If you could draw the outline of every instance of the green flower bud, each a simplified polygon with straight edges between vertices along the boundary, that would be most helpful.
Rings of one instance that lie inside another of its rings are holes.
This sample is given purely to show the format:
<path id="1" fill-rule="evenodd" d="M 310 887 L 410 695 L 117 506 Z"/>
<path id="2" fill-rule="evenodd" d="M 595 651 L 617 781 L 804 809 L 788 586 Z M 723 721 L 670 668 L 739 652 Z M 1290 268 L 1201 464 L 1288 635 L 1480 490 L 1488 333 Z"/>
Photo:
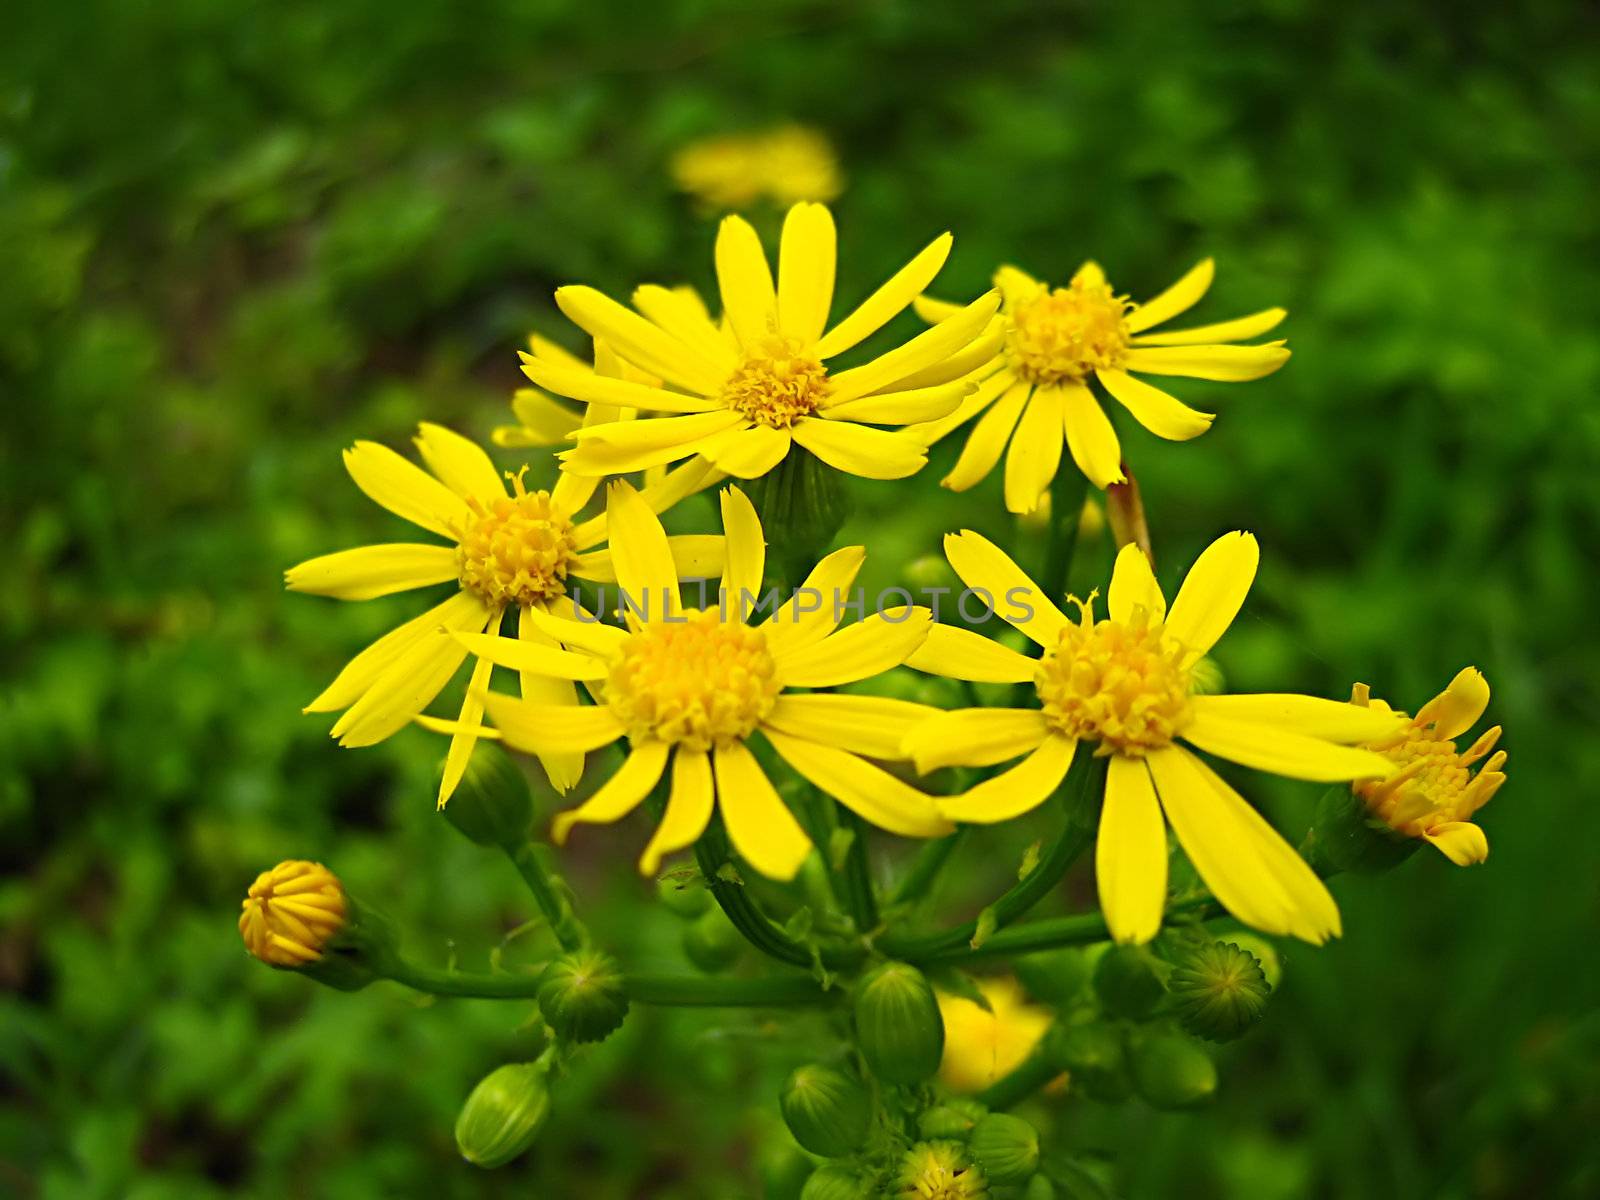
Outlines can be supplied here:
<path id="1" fill-rule="evenodd" d="M 683 950 L 691 962 L 703 972 L 715 974 L 726 970 L 739 959 L 746 943 L 719 907 L 713 906 L 685 928 L 682 941 Z"/>
<path id="2" fill-rule="evenodd" d="M 1035 1175 L 1028 1182 L 1024 1190 L 1021 1200 L 1057 1200 L 1057 1190 L 1047 1177 L 1043 1175 Z"/>
<path id="3" fill-rule="evenodd" d="M 1319 800 L 1307 842 L 1306 860 L 1323 874 L 1338 871 L 1369 875 L 1386 872 L 1407 859 L 1423 844 L 1422 840 L 1399 833 L 1369 811 L 1365 802 L 1348 787 L 1342 785 L 1326 791 Z"/>
<path id="4" fill-rule="evenodd" d="M 1126 1099 L 1132 1090 L 1122 1038 L 1108 1024 L 1096 1023 L 1058 1027 L 1048 1037 L 1044 1051 L 1058 1065 L 1069 1072 L 1072 1086 L 1101 1101 L 1111 1103 Z"/>
<path id="5" fill-rule="evenodd" d="M 1073 1001 L 1089 978 L 1090 969 L 1083 953 L 1075 948 L 1064 948 L 1020 956 L 1013 965 L 1014 972 L 1030 995 L 1044 1003 L 1060 1005 Z"/>
<path id="6" fill-rule="evenodd" d="M 601 1041 L 621 1025 L 628 1009 L 625 980 L 615 960 L 597 950 L 585 949 L 564 955 L 550 963 L 541 977 L 538 990 L 539 1008 L 546 1021 L 559 1036 L 577 1042 Z"/>
<path id="7" fill-rule="evenodd" d="M 870 1129 L 872 1112 L 869 1094 L 861 1081 L 837 1069 L 818 1064 L 799 1067 L 789 1075 L 780 1092 L 780 1111 L 796 1141 L 807 1150 L 824 1157 L 837 1158 L 851 1153 L 865 1141 Z"/>
<path id="8" fill-rule="evenodd" d="M 1268 986 L 1275 991 L 1280 985 L 1282 978 L 1282 963 L 1276 947 L 1269 939 L 1252 933 L 1241 932 L 1228 935 L 1226 940 L 1256 958 L 1261 967 Z"/>
<path id="9" fill-rule="evenodd" d="M 821 1167 L 811 1174 L 800 1194 L 800 1200 L 872 1200 L 873 1192 L 869 1182 L 853 1169 L 830 1163 Z"/>
<path id="10" fill-rule="evenodd" d="M 1139 947 L 1120 945 L 1111 948 L 1101 957 L 1095 968 L 1093 980 L 1095 990 L 1105 1012 L 1109 1015 L 1138 1020 L 1150 1015 L 1162 1000 L 1165 990 L 1151 954 Z"/>
<path id="11" fill-rule="evenodd" d="M 458 786 L 442 809 L 446 819 L 465 836 L 480 846 L 516 847 L 526 840 L 534 813 L 532 797 L 527 781 L 521 770 L 505 751 L 491 742 L 484 741 L 476 746 Z"/>
<path id="12" fill-rule="evenodd" d="M 743 488 L 756 510 L 764 530 L 782 530 L 781 545 L 789 550 L 795 561 L 785 569 L 793 576 L 786 581 L 797 587 L 824 547 L 833 540 L 849 514 L 849 496 L 842 483 L 839 473 L 796 444 L 779 464 L 763 476 L 743 482 Z"/>
<path id="13" fill-rule="evenodd" d="M 859 1048 L 874 1074 L 887 1083 L 911 1086 L 930 1078 L 939 1068 L 944 1046 L 944 1027 L 933 989 L 921 972 L 909 964 L 893 962 L 881 965 L 863 977 L 857 987 L 854 1010 Z"/>
<path id="14" fill-rule="evenodd" d="M 1261 1019 L 1270 989 L 1261 965 L 1254 956 L 1232 943 L 1212 942 L 1183 949 L 1168 979 L 1174 1010 L 1183 1028 L 1192 1035 L 1214 1041 L 1227 1041 L 1239 1036 Z"/>
<path id="15" fill-rule="evenodd" d="M 462 1108 L 455 1126 L 455 1138 L 461 1156 L 474 1165 L 488 1169 L 500 1167 L 523 1153 L 535 1140 L 547 1117 L 550 1103 L 546 1082 L 547 1068 L 542 1063 L 506 1064 L 484 1077 L 473 1090 Z"/>
<path id="16" fill-rule="evenodd" d="M 902 1157 L 895 1189 L 890 1194 L 904 1200 L 923 1200 L 934 1197 L 944 1200 L 986 1200 L 990 1195 L 987 1179 L 982 1170 L 972 1162 L 964 1147 L 953 1141 L 933 1141 L 914 1144 Z"/>
<path id="17" fill-rule="evenodd" d="M 758 1172 L 761 1178 L 763 1200 L 800 1200 L 805 1183 L 813 1171 L 812 1160 L 784 1138 L 781 1143 L 775 1137 L 760 1153 Z"/>
<path id="18" fill-rule="evenodd" d="M 1193 1041 L 1176 1034 L 1160 1034 L 1144 1040 L 1133 1049 L 1132 1068 L 1135 1085 L 1141 1097 L 1153 1107 L 1166 1110 L 1190 1108 L 1210 1098 L 1217 1088 L 1217 1073 L 1211 1057 Z"/>
<path id="19" fill-rule="evenodd" d="M 658 898 L 667 909 L 679 917 L 690 919 L 700 916 L 711 906 L 711 899 L 708 890 L 697 881 L 689 881 L 669 876 L 658 881 L 657 890 Z"/>
<path id="20" fill-rule="evenodd" d="M 990 1182 L 997 1184 L 1019 1184 L 1028 1179 L 1038 1167 L 1040 1156 L 1039 1136 L 1035 1128 L 1025 1120 L 1005 1113 L 991 1113 L 977 1123 L 968 1140 L 968 1151 Z"/>
<path id="21" fill-rule="evenodd" d="M 918 1131 L 920 1136 L 928 1140 L 946 1140 L 965 1141 L 978 1121 L 987 1115 L 987 1108 L 975 1100 L 967 1098 L 952 1098 L 922 1113 L 918 1120 Z"/>

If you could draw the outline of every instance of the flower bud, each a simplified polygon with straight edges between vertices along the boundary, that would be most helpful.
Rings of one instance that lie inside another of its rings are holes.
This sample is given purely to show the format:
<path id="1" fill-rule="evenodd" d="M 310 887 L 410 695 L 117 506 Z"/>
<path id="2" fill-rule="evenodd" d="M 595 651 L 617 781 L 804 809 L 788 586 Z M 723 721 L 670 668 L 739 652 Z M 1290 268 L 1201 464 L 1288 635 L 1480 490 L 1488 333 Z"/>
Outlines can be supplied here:
<path id="1" fill-rule="evenodd" d="M 1324 873 L 1341 871 L 1369 875 L 1385 873 L 1410 857 L 1423 843 L 1396 830 L 1371 812 L 1363 799 L 1345 785 L 1327 790 L 1319 800 L 1308 839 L 1307 859 L 1313 867 Z"/>
<path id="2" fill-rule="evenodd" d="M 1111 947 L 1101 957 L 1095 968 L 1093 981 L 1095 990 L 1103 1008 L 1108 1015 L 1137 1020 L 1149 1016 L 1161 1001 L 1165 990 L 1151 955 L 1140 947 L 1119 945 Z"/>
<path id="3" fill-rule="evenodd" d="M 782 543 L 797 561 L 805 560 L 807 570 L 843 525 L 850 511 L 849 497 L 839 473 L 796 444 L 777 466 L 758 478 L 744 482 L 743 487 L 759 517 L 762 529 L 783 531 Z M 799 575 L 786 581 L 792 586 L 799 586 Z"/>
<path id="4" fill-rule="evenodd" d="M 657 889 L 658 898 L 665 907 L 674 914 L 685 919 L 692 919 L 704 913 L 711 904 L 709 892 L 697 881 L 686 881 L 669 875 L 658 882 Z"/>
<path id="5" fill-rule="evenodd" d="M 907 1200 L 922 1200 L 929 1197 L 937 1197 L 941 1200 L 977 1200 L 989 1197 L 988 1182 L 982 1170 L 971 1161 L 964 1148 L 959 1143 L 948 1141 L 934 1141 L 915 1144 L 902 1157 L 895 1188 L 889 1195 Z"/>
<path id="6" fill-rule="evenodd" d="M 785 1138 L 781 1139 L 773 1138 L 760 1152 L 758 1166 L 764 1200 L 800 1200 L 805 1183 L 813 1171 L 813 1160 Z"/>
<path id="7" fill-rule="evenodd" d="M 502 1166 L 527 1150 L 536 1138 L 548 1115 L 550 1100 L 546 1083 L 547 1069 L 541 1062 L 503 1065 L 479 1081 L 463 1106 L 455 1126 L 455 1136 L 459 1152 L 469 1162 L 486 1170 Z"/>
<path id="8" fill-rule="evenodd" d="M 1037 1174 L 1028 1181 L 1020 1200 L 1057 1200 L 1058 1193 L 1055 1187 L 1046 1176 Z"/>
<path id="9" fill-rule="evenodd" d="M 538 990 L 539 1007 L 544 1019 L 559 1036 L 575 1042 L 601 1041 L 621 1025 L 628 1009 L 625 980 L 615 960 L 597 950 L 584 949 L 561 956 L 549 964 L 541 977 Z"/>
<path id="10" fill-rule="evenodd" d="M 1090 976 L 1089 966 L 1082 952 L 1072 947 L 1019 956 L 1013 966 L 1016 975 L 1030 995 L 1046 1004 L 1063 1005 L 1074 1000 Z"/>
<path id="11" fill-rule="evenodd" d="M 719 907 L 711 907 L 685 928 L 682 940 L 683 950 L 691 962 L 703 972 L 715 974 L 726 970 L 738 960 L 745 945 L 742 937 Z"/>
<path id="12" fill-rule="evenodd" d="M 888 1083 L 910 1086 L 928 1079 L 938 1070 L 944 1046 L 944 1027 L 933 989 L 921 972 L 909 964 L 893 962 L 881 965 L 864 976 L 857 987 L 854 1010 L 857 1036 L 861 1053 L 876 1076 Z"/>
<path id="13" fill-rule="evenodd" d="M 1217 1073 L 1212 1059 L 1193 1041 L 1175 1034 L 1159 1034 L 1142 1040 L 1132 1051 L 1132 1067 L 1135 1086 L 1143 1099 L 1157 1109 L 1172 1110 L 1192 1107 L 1210 1098 L 1217 1088 Z"/>
<path id="14" fill-rule="evenodd" d="M 969 1154 L 990 1182 L 996 1184 L 1019 1184 L 1027 1180 L 1037 1168 L 1040 1157 L 1039 1137 L 1035 1128 L 1025 1120 L 1005 1113 L 991 1113 L 978 1122 L 972 1131 L 967 1143 Z"/>
<path id="15" fill-rule="evenodd" d="M 1270 989 L 1258 959 L 1238 946 L 1224 942 L 1209 942 L 1183 949 L 1168 979 L 1174 1010 L 1183 1028 L 1192 1035 L 1213 1041 L 1228 1041 L 1239 1036 L 1256 1023 L 1264 1012 Z"/>
<path id="16" fill-rule="evenodd" d="M 873 1192 L 869 1182 L 854 1169 L 835 1164 L 819 1167 L 808 1179 L 800 1194 L 800 1200 L 873 1200 Z"/>
<path id="17" fill-rule="evenodd" d="M 1247 932 L 1229 933 L 1226 940 L 1253 956 L 1260 965 L 1269 988 L 1275 991 L 1280 985 L 1282 977 L 1282 964 L 1276 946 L 1266 937 Z"/>
<path id="18" fill-rule="evenodd" d="M 953 1098 L 923 1112 L 918 1120 L 918 1135 L 927 1140 L 944 1140 L 965 1141 L 978 1121 L 988 1114 L 986 1107 L 977 1101 L 969 1098 Z"/>
<path id="19" fill-rule="evenodd" d="M 361 908 L 344 891 L 341 882 L 322 864 L 301 860 L 288 860 L 260 874 L 250 887 L 237 923 L 249 953 L 275 968 L 293 970 L 339 990 L 354 991 L 387 974 L 386 963 L 393 953 L 394 933 L 387 920 L 374 911 Z"/>
<path id="20" fill-rule="evenodd" d="M 1110 1103 L 1125 1099 L 1131 1092 L 1123 1040 L 1113 1028 L 1101 1022 L 1080 1025 L 1058 1026 L 1047 1039 L 1044 1051 L 1056 1064 L 1070 1073 L 1072 1084 L 1097 1100 Z"/>
<path id="21" fill-rule="evenodd" d="M 475 747 L 457 788 L 443 807 L 445 818 L 469 840 L 480 846 L 516 847 L 526 840 L 534 813 L 532 797 L 526 777 L 507 753 L 492 742 L 480 741 Z"/>
<path id="22" fill-rule="evenodd" d="M 799 1067 L 789 1075 L 780 1093 L 780 1111 L 794 1138 L 805 1149 L 823 1157 L 836 1158 L 849 1154 L 864 1142 L 870 1129 L 872 1112 L 868 1092 L 861 1081 L 837 1069 L 818 1064 Z"/>

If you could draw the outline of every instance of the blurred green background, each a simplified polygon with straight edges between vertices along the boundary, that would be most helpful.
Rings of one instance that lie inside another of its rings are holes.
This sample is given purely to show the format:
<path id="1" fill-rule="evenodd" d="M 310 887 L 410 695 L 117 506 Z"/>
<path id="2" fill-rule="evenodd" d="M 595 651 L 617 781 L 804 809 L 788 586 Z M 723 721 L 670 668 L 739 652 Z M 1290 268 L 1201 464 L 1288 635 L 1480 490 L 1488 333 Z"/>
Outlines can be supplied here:
<path id="1" fill-rule="evenodd" d="M 0 43 L 0 995 L 0 1195 L 21 1197 L 424 1196 L 754 1197 L 776 1082 L 821 1028 L 749 1014 L 638 1013 L 564 1090 L 537 1153 L 494 1175 L 456 1159 L 450 1123 L 472 1081 L 526 1043 L 526 1007 L 420 1000 L 386 984 L 348 997 L 254 964 L 232 926 L 245 885 L 279 857 L 319 857 L 401 920 L 416 957 L 477 967 L 530 907 L 504 863 L 465 844 L 434 815 L 430 775 L 441 743 L 415 730 L 376 750 L 340 752 L 298 707 L 414 600 L 345 605 L 282 593 L 280 569 L 311 555 L 400 532 L 343 477 L 338 451 L 358 436 L 401 446 L 423 416 L 485 437 L 519 379 L 513 350 L 533 327 L 580 347 L 549 302 L 555 284 L 582 279 L 619 294 L 640 280 L 709 282 L 711 221 L 671 187 L 667 160 L 693 138 L 798 119 L 834 139 L 849 185 L 838 205 L 843 296 L 858 296 L 943 228 L 958 236 L 940 292 L 973 295 L 1002 259 L 1057 279 L 1092 254 L 1122 289 L 1149 296 L 1206 253 L 1220 263 L 1205 321 L 1284 303 L 1295 357 L 1283 373 L 1251 386 L 1182 384 L 1179 395 L 1223 415 L 1200 443 L 1168 446 L 1125 426 L 1167 583 L 1215 532 L 1244 525 L 1261 535 L 1265 566 L 1244 618 L 1217 654 L 1233 685 L 1344 694 L 1355 677 L 1413 709 L 1469 662 L 1488 673 L 1511 756 L 1509 784 L 1483 815 L 1493 855 L 1470 871 L 1423 852 L 1387 878 L 1336 880 L 1347 936 L 1321 951 L 1286 945 L 1286 983 L 1257 1034 L 1224 1052 L 1219 1102 L 1192 1116 L 1069 1104 L 1054 1136 L 1115 1161 L 1118 1191 L 1132 1197 L 1570 1197 L 1599 1195 L 1600 1033 L 1593 781 L 1600 776 L 1600 649 L 1591 620 L 1600 562 L 1599 30 L 1594 9 L 1565 2 L 1317 6 L 1308 0 L 1142 5 L 685 0 L 659 5 L 476 0 L 447 6 L 23 0 Z M 634 962 L 681 964 L 675 926 L 630 868 L 642 827 L 580 837 L 567 858 L 595 925 Z M 884 577 L 958 523 L 997 525 L 998 488 L 957 497 L 918 482 L 864 488 L 850 537 L 870 539 Z M 986 833 L 946 898 L 962 917 L 999 887 L 1026 830 Z M 1294 837 L 1316 789 L 1250 776 L 1245 786 Z M 1110 561 L 1102 544 L 1079 558 L 1084 589 Z"/>

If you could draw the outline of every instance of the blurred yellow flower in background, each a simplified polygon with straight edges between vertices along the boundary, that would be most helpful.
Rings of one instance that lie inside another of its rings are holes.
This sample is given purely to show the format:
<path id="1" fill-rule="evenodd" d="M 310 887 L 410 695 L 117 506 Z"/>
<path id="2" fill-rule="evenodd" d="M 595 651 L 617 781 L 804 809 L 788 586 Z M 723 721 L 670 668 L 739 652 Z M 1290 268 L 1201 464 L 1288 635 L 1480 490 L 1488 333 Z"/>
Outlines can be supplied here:
<path id="1" fill-rule="evenodd" d="M 749 133 L 720 135 L 696 140 L 674 154 L 670 170 L 677 187 L 714 209 L 743 209 L 765 198 L 782 207 L 804 201 L 826 202 L 838 197 L 844 186 L 834 150 L 825 135 L 815 129 L 793 123 Z"/>
<path id="2" fill-rule="evenodd" d="M 953 1091 L 970 1094 L 983 1090 L 1027 1060 L 1054 1020 L 1049 1009 L 1028 1003 L 1019 984 L 1011 977 L 992 977 L 979 980 L 977 986 L 991 1007 L 989 1012 L 969 998 L 938 992 L 938 1002 L 945 1029 L 945 1045 L 939 1072 L 940 1080 Z"/>
<path id="3" fill-rule="evenodd" d="M 260 874 L 248 889 L 238 925 L 248 951 L 259 960 L 276 966 L 298 967 L 320 958 L 323 949 L 344 924 L 347 908 L 341 882 L 323 864 L 301 860 L 287 860 Z"/>

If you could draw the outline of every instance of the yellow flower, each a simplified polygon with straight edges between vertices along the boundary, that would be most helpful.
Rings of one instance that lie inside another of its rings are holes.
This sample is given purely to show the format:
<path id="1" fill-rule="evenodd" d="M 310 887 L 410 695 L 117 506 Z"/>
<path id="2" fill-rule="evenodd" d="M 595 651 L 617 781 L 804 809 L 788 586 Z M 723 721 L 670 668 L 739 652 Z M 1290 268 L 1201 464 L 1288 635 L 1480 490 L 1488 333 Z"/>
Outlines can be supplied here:
<path id="1" fill-rule="evenodd" d="M 822 205 L 800 204 L 791 209 L 784 225 L 776 284 L 754 228 L 737 216 L 723 219 L 715 255 L 725 320 L 719 326 L 692 296 L 647 284 L 635 292 L 636 313 L 589 287 L 567 285 L 556 292 L 557 303 L 569 318 L 636 368 L 666 382 L 662 388 L 580 372 L 525 353 L 522 369 L 537 385 L 580 402 L 619 405 L 666 415 L 652 419 L 587 425 L 576 433 L 578 445 L 561 456 L 565 468 L 592 476 L 639 470 L 701 454 L 731 476 L 755 479 L 779 464 L 795 443 L 836 469 L 879 480 L 911 475 L 926 462 L 926 446 L 871 425 L 903 426 L 951 413 L 971 385 L 967 377 L 997 352 L 1000 337 L 978 338 L 1000 303 L 993 291 L 919 336 L 861 366 L 835 373 L 825 364 L 874 333 L 906 307 L 943 265 L 952 241 L 944 234 L 826 333 L 834 287 L 836 239 L 832 217 Z"/>
<path id="2" fill-rule="evenodd" d="M 977 985 L 990 1006 L 989 1012 L 968 998 L 939 992 L 938 1001 L 945 1029 L 945 1046 L 939 1073 L 941 1081 L 953 1091 L 964 1093 L 979 1092 L 1023 1064 L 1053 1023 L 1049 1010 L 1027 1003 L 1017 982 L 1007 976 L 981 980 Z"/>
<path id="3" fill-rule="evenodd" d="M 1081 618 L 1072 622 L 1004 552 L 974 532 L 947 535 L 945 551 L 958 576 L 1043 652 L 1030 658 L 970 631 L 939 624 L 909 661 L 913 667 L 971 681 L 1034 684 L 1036 707 L 965 710 L 939 715 L 917 728 L 905 743 L 921 772 L 952 764 L 988 766 L 1026 755 L 1018 765 L 939 805 L 952 820 L 982 823 L 1003 821 L 1036 807 L 1059 788 L 1082 741 L 1109 760 L 1096 854 L 1099 897 L 1111 932 L 1121 942 L 1146 942 L 1160 929 L 1167 885 L 1167 843 L 1162 813 L 1212 894 L 1240 920 L 1268 932 L 1289 933 L 1319 943 L 1340 931 L 1338 912 L 1325 886 L 1280 835 L 1227 783 L 1177 740 L 1234 762 L 1294 778 L 1335 782 L 1390 775 L 1393 765 L 1381 755 L 1352 745 L 1392 734 L 1399 718 L 1333 701 L 1291 694 L 1199 695 L 1193 689 L 1195 668 L 1234 620 L 1255 577 L 1259 549 L 1252 535 L 1236 532 L 1217 539 L 1195 562 L 1170 609 L 1142 551 L 1125 546 L 1114 564 L 1106 619 L 1094 620 L 1093 600 L 1077 601 Z"/>
<path id="4" fill-rule="evenodd" d="M 452 678 L 468 653 L 449 631 L 496 629 L 508 608 L 518 613 L 518 636 L 530 643 L 554 645 L 529 615 L 554 609 L 570 614 L 574 602 L 567 596 L 568 576 L 605 582 L 614 578 L 610 552 L 598 548 L 606 537 L 607 517 L 577 518 L 599 482 L 565 472 L 551 491 L 526 491 L 520 472 L 503 477 L 480 446 L 441 426 L 423 423 L 415 440 L 428 471 L 375 442 L 358 441 L 343 457 L 356 485 L 379 505 L 452 544 L 403 543 L 371 545 L 314 558 L 285 572 L 290 590 L 358 601 L 450 582 L 457 588 L 449 598 L 379 639 L 354 658 L 323 693 L 306 706 L 307 713 L 344 710 L 330 732 L 345 746 L 374 745 L 417 718 Z M 479 660 L 457 722 L 421 721 L 452 736 L 439 795 L 441 806 L 456 787 L 482 729 L 479 696 L 487 684 L 492 664 Z M 710 467 L 697 461 L 644 491 L 642 502 L 661 512 L 703 485 Z M 672 538 L 672 551 L 681 569 L 705 578 L 721 567 L 720 537 Z M 523 694 L 544 704 L 568 706 L 578 702 L 571 683 L 525 674 Z M 554 786 L 565 792 L 582 772 L 581 756 L 556 754 L 542 760 Z"/>
<path id="5" fill-rule="evenodd" d="M 1227 322 L 1160 334 L 1145 332 L 1191 308 L 1209 288 L 1215 267 L 1207 258 L 1160 295 L 1140 306 L 1113 292 L 1098 264 L 1085 262 L 1066 288 L 1053 288 L 1015 268 L 1001 267 L 994 279 L 1005 300 L 1000 318 L 1006 349 L 989 374 L 952 414 L 921 426 L 913 435 L 930 445 L 982 412 L 944 486 L 964 492 L 990 474 L 1010 440 L 1004 478 L 1006 507 L 1017 514 L 1033 510 L 1059 470 L 1063 440 L 1077 466 L 1095 487 L 1124 481 L 1118 437 L 1089 383 L 1092 377 L 1146 429 L 1168 440 L 1188 440 L 1209 429 L 1214 415 L 1193 410 L 1134 374 L 1172 375 L 1223 381 L 1253 380 L 1276 371 L 1290 356 L 1282 341 L 1245 346 L 1227 344 L 1258 336 L 1274 328 L 1287 314 L 1277 307 Z M 921 296 L 916 311 L 936 326 L 963 309 Z"/>
<path id="6" fill-rule="evenodd" d="M 931 615 L 920 607 L 888 610 L 836 631 L 841 614 L 833 599 L 848 594 L 865 556 L 860 546 L 833 552 L 817 566 L 804 584 L 822 603 L 784 605 L 763 625 L 749 624 L 764 572 L 765 544 L 756 511 L 741 491 L 729 487 L 721 495 L 726 555 L 720 604 L 704 609 L 682 607 L 678 573 L 662 525 L 638 492 L 620 481 L 609 490 L 611 545 L 627 628 L 535 613 L 536 626 L 566 648 L 460 633 L 462 646 L 531 677 L 584 681 L 598 698 L 592 707 L 561 707 L 494 694 L 479 695 L 507 744 L 540 755 L 580 755 L 626 738 L 631 748 L 623 765 L 586 803 L 557 817 L 552 834 L 561 843 L 576 822 L 614 823 L 639 806 L 670 766 L 670 793 L 664 816 L 639 861 L 642 872 L 654 873 L 662 856 L 695 842 L 719 806 L 732 844 L 759 873 L 786 881 L 795 875 L 812 846 L 746 743 L 756 732 L 799 775 L 876 825 L 904 836 L 938 836 L 954 828 L 934 811 L 932 799 L 859 756 L 897 758 L 905 733 L 935 710 L 911 702 L 845 694 L 789 694 L 790 687 L 825 688 L 857 681 L 898 666 L 926 635 Z"/>
<path id="7" fill-rule="evenodd" d="M 295 967 L 320 959 L 323 949 L 342 927 L 346 917 L 346 902 L 340 881 L 321 863 L 289 859 L 260 874 L 249 888 L 238 924 L 248 951 L 259 960 L 276 966 Z"/>
<path id="8" fill-rule="evenodd" d="M 1489 850 L 1486 835 L 1470 819 L 1505 783 L 1506 752 L 1497 750 L 1475 773 L 1472 766 L 1491 754 L 1503 731 L 1500 726 L 1491 727 L 1464 752 L 1457 752 L 1455 741 L 1481 719 L 1490 699 L 1489 685 L 1477 668 L 1468 667 L 1459 672 L 1449 685 L 1391 736 L 1369 744 L 1398 768 L 1388 779 L 1355 783 L 1354 790 L 1372 813 L 1403 835 L 1424 838 L 1459 866 L 1484 862 Z M 1376 711 L 1390 712 L 1384 701 L 1372 698 L 1365 683 L 1354 687 L 1351 704 Z"/>
<path id="9" fill-rule="evenodd" d="M 894 1196 L 910 1200 L 979 1200 L 990 1195 L 983 1173 L 968 1160 L 964 1149 L 959 1143 L 948 1141 L 935 1141 L 915 1144 L 902 1157 Z"/>
<path id="10" fill-rule="evenodd" d="M 749 134 L 727 135 L 700 139 L 683 148 L 672 158 L 671 169 L 676 186 L 716 209 L 744 208 L 765 197 L 783 206 L 804 201 L 826 202 L 835 198 L 843 188 L 835 155 L 825 136 L 813 129 L 791 124 Z"/>

